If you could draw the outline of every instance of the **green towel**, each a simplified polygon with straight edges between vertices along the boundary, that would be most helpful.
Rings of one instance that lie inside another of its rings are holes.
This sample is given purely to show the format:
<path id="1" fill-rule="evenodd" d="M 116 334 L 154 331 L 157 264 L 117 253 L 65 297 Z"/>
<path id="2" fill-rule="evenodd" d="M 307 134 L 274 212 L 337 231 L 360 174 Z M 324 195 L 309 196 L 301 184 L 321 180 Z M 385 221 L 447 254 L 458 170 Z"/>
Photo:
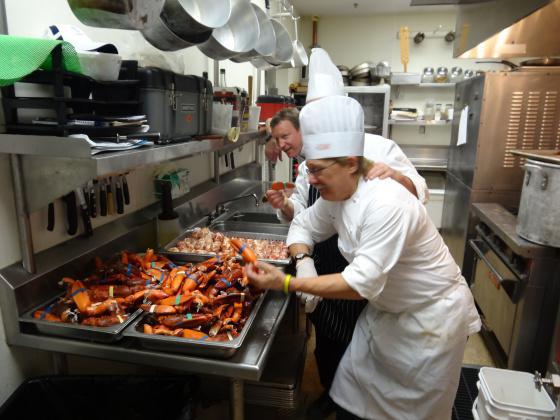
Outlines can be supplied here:
<path id="1" fill-rule="evenodd" d="M 62 44 L 62 54 L 63 66 L 67 71 L 81 73 L 81 69 L 78 56 L 73 46 L 69 43 L 64 41 L 4 35 L 0 35 L 0 86 L 7 86 L 13 84 L 39 68 L 48 69 L 52 69 L 52 63 L 51 52 L 57 45 Z"/>

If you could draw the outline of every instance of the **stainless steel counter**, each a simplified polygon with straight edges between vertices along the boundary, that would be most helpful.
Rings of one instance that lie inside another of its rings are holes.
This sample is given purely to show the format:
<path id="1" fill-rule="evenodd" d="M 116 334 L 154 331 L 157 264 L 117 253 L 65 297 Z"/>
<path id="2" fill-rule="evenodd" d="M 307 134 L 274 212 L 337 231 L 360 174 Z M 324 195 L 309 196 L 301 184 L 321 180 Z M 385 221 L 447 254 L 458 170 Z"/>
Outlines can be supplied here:
<path id="1" fill-rule="evenodd" d="M 142 349 L 135 340 L 126 337 L 115 343 L 105 344 L 38 334 L 23 329 L 18 318 L 25 312 L 60 293 L 57 283 L 63 275 L 78 275 L 91 261 L 93 256 L 107 257 L 123 249 L 127 249 L 133 252 L 140 252 L 157 245 L 155 216 L 157 212 L 157 204 L 126 216 L 114 222 L 96 229 L 94 236 L 88 239 L 76 238 L 47 250 L 37 255 L 37 274 L 28 273 L 19 262 L 0 270 L 0 303 L 8 345 L 28 347 L 65 354 L 69 354 L 155 366 L 232 378 L 232 398 L 234 417 L 242 419 L 243 389 L 243 380 L 259 381 L 279 326 L 288 308 L 289 299 L 280 292 L 270 292 L 243 345 L 231 359 L 223 360 L 190 356 Z M 219 202 L 248 193 L 262 194 L 267 187 L 259 181 L 249 181 L 245 179 L 232 179 L 220 185 L 209 183 L 195 188 L 176 209 L 180 216 L 181 225 L 185 228 L 200 221 Z M 248 199 L 232 202 L 230 210 L 273 211 L 269 206 L 254 207 Z M 238 174 L 249 169 L 240 168 Z"/>
<path id="2" fill-rule="evenodd" d="M 12 337 L 9 344 L 43 350 L 118 361 L 174 369 L 187 372 L 207 374 L 246 380 L 259 380 L 279 326 L 286 312 L 289 302 L 289 298 L 280 292 L 270 292 L 243 345 L 232 358 L 225 360 L 190 356 L 181 354 L 167 353 L 142 349 L 140 345 L 134 340 L 125 338 L 113 344 L 105 344 L 41 335 L 19 333 Z"/>

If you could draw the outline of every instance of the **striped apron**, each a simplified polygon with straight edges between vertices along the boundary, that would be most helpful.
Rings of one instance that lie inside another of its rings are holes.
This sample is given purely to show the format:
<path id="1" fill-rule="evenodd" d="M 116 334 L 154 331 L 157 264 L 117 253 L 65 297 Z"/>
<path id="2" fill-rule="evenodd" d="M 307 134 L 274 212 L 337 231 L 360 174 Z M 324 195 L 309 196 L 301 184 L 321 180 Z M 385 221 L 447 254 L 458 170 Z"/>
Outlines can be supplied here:
<path id="1" fill-rule="evenodd" d="M 332 355 L 331 360 L 341 359 L 347 346 L 351 340 L 356 322 L 363 309 L 367 304 L 367 300 L 354 300 L 322 299 L 309 317 L 314 326 L 317 340 L 316 353 L 333 351 L 341 354 Z M 318 275 L 339 273 L 349 264 L 339 251 L 337 243 L 339 235 L 334 235 L 326 241 L 316 244 L 314 248 L 313 257 Z M 319 371 L 323 385 L 329 387 L 335 371 L 323 375 L 320 360 L 317 356 Z M 308 206 L 313 205 L 320 195 L 315 187 L 309 186 Z M 337 343 L 329 349 L 318 349 L 323 337 L 329 342 Z M 336 366 L 324 366 L 324 369 L 336 370 Z M 327 377 L 327 381 L 322 380 Z"/>

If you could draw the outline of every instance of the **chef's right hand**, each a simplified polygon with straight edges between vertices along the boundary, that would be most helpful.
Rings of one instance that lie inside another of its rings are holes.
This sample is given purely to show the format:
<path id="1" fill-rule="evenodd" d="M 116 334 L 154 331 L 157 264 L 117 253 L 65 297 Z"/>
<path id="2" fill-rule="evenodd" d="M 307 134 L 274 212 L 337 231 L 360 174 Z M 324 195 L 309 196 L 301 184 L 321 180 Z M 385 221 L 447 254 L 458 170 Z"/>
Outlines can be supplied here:
<path id="1" fill-rule="evenodd" d="M 248 278 L 251 284 L 258 288 L 263 289 L 283 290 L 285 274 L 280 270 L 272 265 L 260 261 L 254 264 L 250 263 L 245 266 L 245 270 Z"/>
<path id="2" fill-rule="evenodd" d="M 286 197 L 283 191 L 279 191 L 270 189 L 266 191 L 266 196 L 268 201 L 272 207 L 278 209 L 282 209 L 285 205 Z"/>

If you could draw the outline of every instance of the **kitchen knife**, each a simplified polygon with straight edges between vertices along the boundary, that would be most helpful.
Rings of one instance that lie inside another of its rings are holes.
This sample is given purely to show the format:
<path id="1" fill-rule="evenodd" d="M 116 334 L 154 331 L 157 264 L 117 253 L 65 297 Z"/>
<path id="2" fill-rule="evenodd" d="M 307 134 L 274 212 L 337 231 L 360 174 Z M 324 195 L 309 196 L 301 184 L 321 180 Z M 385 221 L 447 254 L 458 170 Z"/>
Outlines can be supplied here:
<path id="1" fill-rule="evenodd" d="M 54 230 L 55 222 L 55 216 L 54 203 L 52 202 L 48 204 L 48 210 L 47 219 L 48 217 L 47 229 L 48 231 L 52 231 Z"/>
<path id="2" fill-rule="evenodd" d="M 110 176 L 109 178 L 104 181 L 106 181 L 107 201 L 107 214 L 112 215 L 115 213 L 114 206 L 114 200 L 112 190 L 112 181 Z"/>
<path id="3" fill-rule="evenodd" d="M 86 183 L 83 187 L 83 193 L 88 211 L 88 215 L 89 213 L 91 204 L 90 191 L 88 183 Z"/>
<path id="4" fill-rule="evenodd" d="M 91 222 L 85 197 L 82 188 L 78 188 L 74 190 L 74 191 L 77 198 L 81 213 L 83 225 L 84 225 L 84 236 L 93 236 L 93 230 Z"/>
<path id="5" fill-rule="evenodd" d="M 78 224 L 77 209 L 76 200 L 76 196 L 74 191 L 73 191 L 63 196 L 63 200 L 66 204 L 67 216 L 67 225 L 68 223 L 67 233 L 70 235 L 74 235 L 77 231 Z"/>
<path id="6" fill-rule="evenodd" d="M 100 181 L 100 190 L 99 194 L 100 206 L 100 215 L 103 216 L 107 216 L 107 201 L 106 184 L 104 179 Z"/>
<path id="7" fill-rule="evenodd" d="M 126 175 L 121 175 L 123 191 L 124 199 L 124 204 L 129 205 L 130 203 L 130 196 L 129 189 L 126 177 Z"/>
<path id="8" fill-rule="evenodd" d="M 91 218 L 95 218 L 97 215 L 97 202 L 96 191 L 98 182 L 97 180 L 93 180 L 93 181 L 88 182 L 89 189 L 90 203 L 89 209 Z"/>
<path id="9" fill-rule="evenodd" d="M 123 214 L 124 212 L 123 194 L 120 175 L 119 177 L 118 175 L 115 180 L 115 191 L 116 197 L 117 213 L 119 214 Z"/>

